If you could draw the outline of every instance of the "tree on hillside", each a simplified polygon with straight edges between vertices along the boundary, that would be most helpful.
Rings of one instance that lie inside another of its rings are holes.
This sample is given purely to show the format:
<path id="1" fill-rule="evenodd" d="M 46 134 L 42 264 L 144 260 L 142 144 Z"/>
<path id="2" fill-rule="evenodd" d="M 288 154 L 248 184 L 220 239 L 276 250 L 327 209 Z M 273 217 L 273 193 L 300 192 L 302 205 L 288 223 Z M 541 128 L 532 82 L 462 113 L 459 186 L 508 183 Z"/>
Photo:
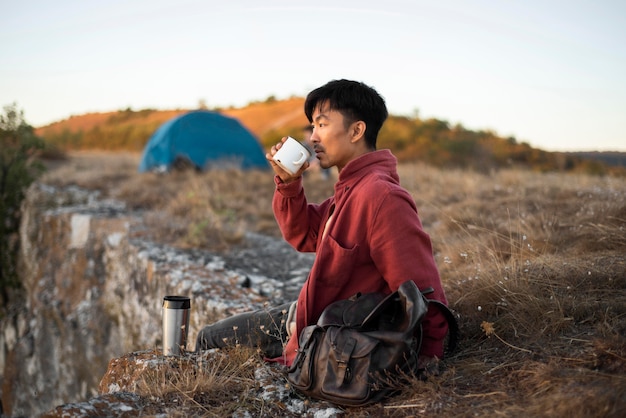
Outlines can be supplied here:
<path id="1" fill-rule="evenodd" d="M 25 122 L 23 112 L 17 109 L 17 104 L 4 106 L 4 114 L 0 116 L 0 280 L 0 305 L 6 306 L 9 289 L 19 287 L 19 280 L 16 267 L 16 263 L 19 243 L 20 206 L 27 188 L 42 171 L 43 167 L 36 158 L 37 152 L 44 148 L 44 142 L 34 134 L 34 128 Z"/>

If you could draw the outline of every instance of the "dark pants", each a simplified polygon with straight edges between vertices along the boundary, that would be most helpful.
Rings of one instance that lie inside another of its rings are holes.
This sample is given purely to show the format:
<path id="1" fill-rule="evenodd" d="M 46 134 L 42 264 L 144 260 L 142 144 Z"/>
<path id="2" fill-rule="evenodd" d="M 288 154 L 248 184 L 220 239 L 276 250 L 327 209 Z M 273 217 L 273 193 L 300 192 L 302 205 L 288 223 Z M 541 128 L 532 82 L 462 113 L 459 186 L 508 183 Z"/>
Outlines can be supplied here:
<path id="1" fill-rule="evenodd" d="M 243 345 L 260 349 L 266 358 L 276 358 L 282 356 L 284 345 L 287 341 L 286 322 L 291 302 L 274 308 L 270 308 L 238 314 L 204 327 L 198 335 L 196 343 L 196 352 L 208 349 L 230 347 L 237 345 Z"/>

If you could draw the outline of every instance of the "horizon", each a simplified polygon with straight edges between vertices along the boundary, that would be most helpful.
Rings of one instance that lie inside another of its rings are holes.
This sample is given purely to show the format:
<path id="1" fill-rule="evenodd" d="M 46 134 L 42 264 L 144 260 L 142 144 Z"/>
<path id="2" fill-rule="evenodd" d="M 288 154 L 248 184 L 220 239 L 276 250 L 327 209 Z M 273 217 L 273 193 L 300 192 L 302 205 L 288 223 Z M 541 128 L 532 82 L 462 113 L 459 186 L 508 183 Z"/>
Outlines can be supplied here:
<path id="1" fill-rule="evenodd" d="M 129 0 L 94 5 L 74 0 L 65 0 L 52 4 L 39 0 L 30 0 L 7 4 L 0 20 L 0 106 L 16 103 L 30 125 L 40 127 L 77 115 L 130 109 L 194 109 L 202 100 L 210 108 L 240 107 L 273 96 L 280 100 L 295 96 L 303 97 L 312 89 L 336 78 L 349 78 L 370 84 L 385 98 L 391 115 L 441 119 L 474 130 L 490 131 L 548 151 L 626 151 L 626 52 L 621 44 L 626 37 L 626 4 L 611 0 L 590 4 L 574 1 L 512 1 L 502 5 L 482 0 L 467 4 L 460 0 L 449 0 L 434 4 L 425 1 L 345 2 L 339 7 L 327 0 L 312 5 L 278 0 L 259 6 L 251 0 L 234 1 L 227 4 L 190 0 L 185 2 Z"/>
<path id="2" fill-rule="evenodd" d="M 104 114 L 122 112 L 128 109 L 127 107 L 126 109 L 122 109 L 99 111 L 80 113 L 82 114 L 73 114 L 65 118 L 63 118 L 45 125 L 37 126 L 32 126 L 36 129 L 43 128 L 58 123 L 62 123 L 72 118 L 87 116 L 93 114 Z M 554 151 L 548 150 L 530 144 L 533 148 L 548 152 L 567 153 L 622 153 L 626 154 L 626 150 L 604 150 L 600 151 L 591 149 L 587 150 L 583 149 L 579 150 L 558 150 Z M 146 110 L 151 110 L 157 112 L 181 111 L 188 112 L 199 110 L 198 108 L 192 109 L 182 109 L 184 108 L 168 109 L 149 108 L 135 109 L 129 109 L 134 112 L 140 112 Z M 232 107 L 235 109 L 239 109 L 244 108 L 256 102 L 262 102 L 266 99 L 251 100 L 249 103 L 241 107 Z M 218 109 L 202 109 L 219 113 L 220 110 L 229 109 L 227 107 Z M 275 100 L 288 100 L 293 97 L 300 97 L 298 96 L 291 96 L 287 98 L 278 98 Z M 451 122 L 444 119 L 436 118 L 436 119 L 450 123 L 450 127 L 454 125 Z M 405 115 L 398 115 L 390 113 L 390 116 L 396 116 L 401 117 Z M 528 143 L 523 141 L 516 138 L 518 143 Z M 494 133 L 502 139 L 506 139 L 495 132 Z"/>

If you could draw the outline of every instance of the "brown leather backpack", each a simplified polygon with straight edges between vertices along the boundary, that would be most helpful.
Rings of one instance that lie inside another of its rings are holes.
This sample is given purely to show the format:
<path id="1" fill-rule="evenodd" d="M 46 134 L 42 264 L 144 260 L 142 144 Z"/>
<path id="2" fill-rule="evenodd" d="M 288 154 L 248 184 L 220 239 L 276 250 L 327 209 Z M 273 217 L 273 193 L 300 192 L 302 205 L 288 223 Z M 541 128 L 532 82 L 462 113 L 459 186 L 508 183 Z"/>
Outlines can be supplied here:
<path id="1" fill-rule="evenodd" d="M 387 296 L 375 293 L 356 295 L 349 299 L 336 302 L 326 308 L 315 325 L 304 328 L 300 335 L 298 353 L 294 362 L 287 372 L 287 379 L 295 389 L 311 397 L 329 401 L 339 405 L 358 406 L 380 401 L 398 390 L 398 381 L 417 374 L 417 361 L 421 340 L 421 322 L 426 314 L 429 304 L 433 303 L 442 309 L 450 325 L 449 349 L 453 349 L 456 343 L 458 327 L 454 315 L 445 305 L 437 301 L 428 300 L 411 280 L 401 285 L 397 291 Z"/>

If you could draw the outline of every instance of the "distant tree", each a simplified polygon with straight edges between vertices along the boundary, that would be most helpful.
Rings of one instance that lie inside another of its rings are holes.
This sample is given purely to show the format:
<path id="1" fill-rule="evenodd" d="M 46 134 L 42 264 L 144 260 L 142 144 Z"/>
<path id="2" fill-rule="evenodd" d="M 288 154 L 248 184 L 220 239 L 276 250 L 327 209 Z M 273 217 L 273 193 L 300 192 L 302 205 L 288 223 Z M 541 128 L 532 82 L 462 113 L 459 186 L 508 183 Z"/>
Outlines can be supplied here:
<path id="1" fill-rule="evenodd" d="M 20 283 L 17 272 L 16 263 L 19 246 L 19 240 L 20 206 L 27 188 L 43 170 L 43 166 L 37 159 L 37 153 L 44 148 L 44 141 L 34 134 L 34 128 L 26 123 L 24 119 L 23 111 L 18 110 L 16 103 L 4 107 L 4 114 L 0 116 L 0 301 L 2 306 L 6 306 L 10 289 L 19 287 Z"/>

